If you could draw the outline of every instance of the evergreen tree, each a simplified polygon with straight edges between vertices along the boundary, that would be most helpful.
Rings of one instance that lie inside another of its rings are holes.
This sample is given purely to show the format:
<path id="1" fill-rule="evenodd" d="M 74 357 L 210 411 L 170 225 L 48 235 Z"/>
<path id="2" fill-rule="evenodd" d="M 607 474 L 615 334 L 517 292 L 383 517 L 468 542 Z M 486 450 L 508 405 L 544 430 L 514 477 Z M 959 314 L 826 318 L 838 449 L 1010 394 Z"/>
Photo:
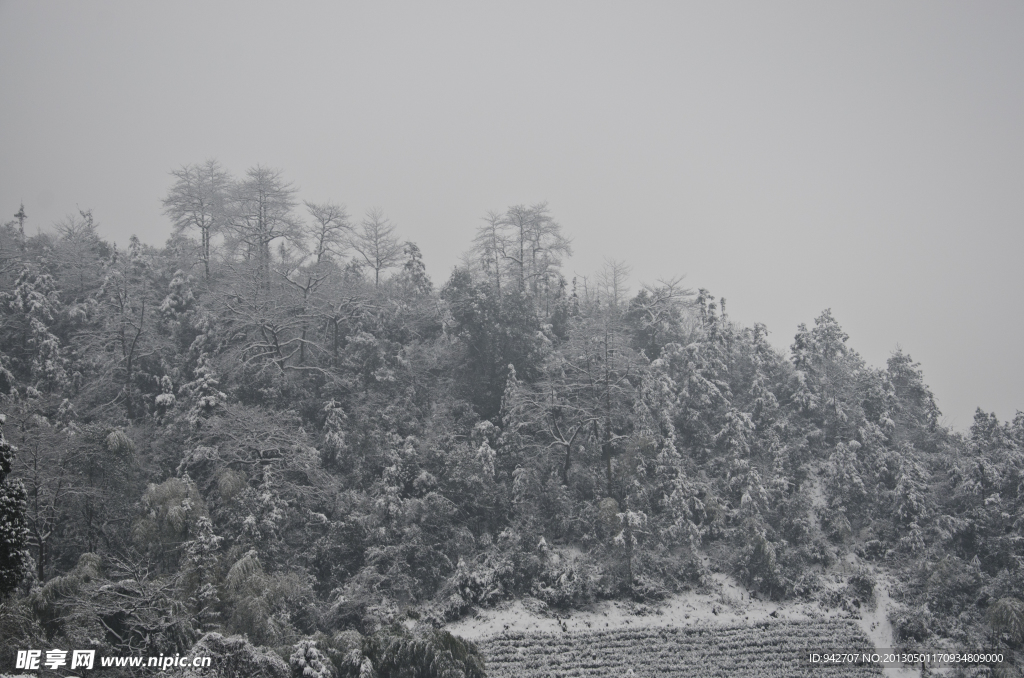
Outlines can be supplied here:
<path id="1" fill-rule="evenodd" d="M 209 281 L 213 239 L 226 227 L 228 201 L 231 178 L 214 159 L 204 163 L 187 165 L 171 173 L 177 180 L 163 201 L 165 212 L 173 221 L 175 232 L 180 233 L 194 229 L 200 233 L 199 257 L 203 265 L 205 279 Z"/>
<path id="2" fill-rule="evenodd" d="M 800 325 L 791 349 L 798 380 L 793 399 L 805 413 L 823 429 L 828 443 L 839 441 L 839 436 L 855 429 L 862 415 L 856 392 L 857 380 L 864 366 L 860 356 L 847 345 L 848 336 L 833 317 L 830 309 L 826 309 L 815 321 L 815 327 L 809 330 L 804 324 Z"/>
<path id="3" fill-rule="evenodd" d="M 25 268 L 15 281 L 13 289 L 0 293 L 0 387 L 0 391 L 7 392 L 17 383 L 45 391 L 58 391 L 66 385 L 68 380 L 66 351 L 55 332 L 64 308 L 61 302 L 59 289 L 53 276 L 35 273 Z"/>
<path id="4" fill-rule="evenodd" d="M 395 234 L 396 228 L 378 207 L 367 212 L 358 230 L 356 230 L 350 240 L 351 247 L 374 273 L 374 287 L 379 289 L 381 281 L 381 273 L 397 264 L 403 251 L 403 247 Z"/>
<path id="5" fill-rule="evenodd" d="M 3 435 L 4 416 L 0 414 L 0 598 L 12 592 L 25 572 L 27 566 L 25 549 L 27 545 L 28 533 L 26 516 L 27 506 L 27 496 L 21 481 L 10 477 L 15 451 Z"/>
<path id="6" fill-rule="evenodd" d="M 263 290 L 268 289 L 271 284 L 272 250 L 271 243 L 279 239 L 296 242 L 301 240 L 301 229 L 293 211 L 295 205 L 295 190 L 291 183 L 285 181 L 282 172 L 258 165 L 247 170 L 246 178 L 232 186 L 230 197 L 230 222 L 234 243 L 241 248 L 243 257 L 257 288 Z"/>
<path id="7" fill-rule="evenodd" d="M 533 301 L 529 296 L 515 289 L 498 296 L 487 282 L 476 284 L 466 270 L 456 269 L 440 294 L 441 299 L 447 302 L 452 316 L 452 330 L 462 341 L 466 356 L 456 368 L 464 395 L 475 407 L 482 418 L 490 419 L 497 415 L 501 405 L 501 396 L 505 386 L 508 365 L 512 364 L 523 381 L 531 382 L 538 377 L 545 342 L 540 334 Z"/>
<path id="8" fill-rule="evenodd" d="M 399 284 L 402 289 L 410 293 L 421 295 L 427 295 L 431 293 L 433 286 L 426 272 L 426 268 L 423 262 L 422 254 L 418 246 L 412 242 L 406 242 L 403 247 L 406 260 L 399 275 Z"/>

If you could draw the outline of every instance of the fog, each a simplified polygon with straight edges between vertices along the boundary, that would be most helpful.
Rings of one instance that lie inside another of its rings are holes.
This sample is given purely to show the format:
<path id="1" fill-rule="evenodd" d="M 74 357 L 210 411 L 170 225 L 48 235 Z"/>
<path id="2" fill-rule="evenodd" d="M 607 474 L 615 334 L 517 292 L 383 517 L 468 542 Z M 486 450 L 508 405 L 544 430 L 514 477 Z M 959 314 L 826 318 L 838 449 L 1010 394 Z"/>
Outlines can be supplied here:
<path id="1" fill-rule="evenodd" d="M 1024 7 L 1019 3 L 572 3 L 301 3 L 2 3 L 0 7 L 0 221 L 9 220 L 23 202 L 32 233 L 79 209 L 92 209 L 103 236 L 124 244 L 132 233 L 157 246 L 171 233 L 160 206 L 176 167 L 214 157 L 237 175 L 256 162 L 282 169 L 306 200 L 344 202 L 354 216 L 378 206 L 420 247 L 436 284 L 444 283 L 486 211 L 545 200 L 575 245 L 566 275 L 590 276 L 608 256 L 633 265 L 632 286 L 685 273 L 687 285 L 724 297 L 734 320 L 767 324 L 774 344 L 787 349 L 797 328 L 829 307 L 867 362 L 880 367 L 898 344 L 920 362 L 948 423 L 964 430 L 978 406 L 1005 419 L 1024 409 L 1020 256 L 1024 228 Z"/>

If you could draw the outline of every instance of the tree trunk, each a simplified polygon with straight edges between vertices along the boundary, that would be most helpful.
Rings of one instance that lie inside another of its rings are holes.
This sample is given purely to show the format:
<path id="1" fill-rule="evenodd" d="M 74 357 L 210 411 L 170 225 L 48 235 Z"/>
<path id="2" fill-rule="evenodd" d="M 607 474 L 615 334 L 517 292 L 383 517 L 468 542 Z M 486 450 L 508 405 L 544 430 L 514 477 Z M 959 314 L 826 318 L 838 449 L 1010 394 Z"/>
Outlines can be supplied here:
<path id="1" fill-rule="evenodd" d="M 339 365 L 338 353 L 339 345 L 339 323 L 337 318 L 333 318 L 331 321 L 333 324 L 333 344 L 332 348 L 333 356 L 333 365 L 336 369 Z"/>
<path id="2" fill-rule="evenodd" d="M 607 496 L 612 497 L 612 459 L 611 455 L 606 453 L 605 455 L 606 467 L 607 491 Z"/>
<path id="3" fill-rule="evenodd" d="M 210 253 L 210 234 L 209 227 L 207 227 L 202 229 L 202 236 L 203 258 L 205 277 L 207 283 L 210 279 L 210 269 L 209 265 Z"/>
<path id="4" fill-rule="evenodd" d="M 567 477 L 571 462 L 571 444 L 567 444 L 566 447 L 564 462 L 562 470 L 562 485 L 568 486 Z"/>
<path id="5" fill-rule="evenodd" d="M 130 353 L 127 359 L 125 390 L 126 398 L 126 408 L 128 419 L 133 421 L 135 418 L 135 414 L 132 393 L 132 381 L 133 361 L 132 356 Z"/>
<path id="6" fill-rule="evenodd" d="M 45 566 L 46 550 L 45 541 L 38 532 L 36 533 L 38 545 L 37 551 L 38 555 L 37 562 L 37 576 L 40 583 L 45 583 Z"/>

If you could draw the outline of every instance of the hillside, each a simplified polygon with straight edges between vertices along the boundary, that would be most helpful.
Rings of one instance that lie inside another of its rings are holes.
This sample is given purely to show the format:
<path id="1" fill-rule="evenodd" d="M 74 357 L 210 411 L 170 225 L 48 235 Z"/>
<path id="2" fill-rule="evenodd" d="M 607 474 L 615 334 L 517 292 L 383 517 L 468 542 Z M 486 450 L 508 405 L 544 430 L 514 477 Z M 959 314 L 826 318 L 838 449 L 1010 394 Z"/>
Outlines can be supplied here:
<path id="1" fill-rule="evenodd" d="M 884 600 L 894 646 L 1014 653 L 1024 640 L 1024 413 L 1007 423 L 979 410 L 968 435 L 946 430 L 919 364 L 899 350 L 881 367 L 866 365 L 829 309 L 798 329 L 786 355 L 771 346 L 765 326 L 743 327 L 729 319 L 724 301 L 670 279 L 627 294 L 626 267 L 613 262 L 592 279 L 566 279 L 560 270 L 571 244 L 545 205 L 516 206 L 490 216 L 467 243 L 466 263 L 440 284 L 429 279 L 420 254 L 377 209 L 356 223 L 336 203 L 299 205 L 281 174 L 258 167 L 235 179 L 213 162 L 181 169 L 163 202 L 176 234 L 160 249 L 133 240 L 125 250 L 100 239 L 91 211 L 67 219 L 52 233 L 26 237 L 13 222 L 0 228 L 0 411 L 4 416 L 0 500 L 0 671 L 13 671 L 18 649 L 94 649 L 98 656 L 215 655 L 221 674 L 391 676 L 409 662 L 468 676 L 484 675 L 477 650 L 457 637 L 478 614 L 525 601 L 553 618 L 615 602 L 654 613 L 683 594 L 716 595 L 729 583 L 747 607 L 719 632 L 760 644 L 807 623 L 837 634 Z M 497 676 L 509 674 L 508 643 L 496 628 L 481 645 Z M 677 624 L 643 636 L 643 644 L 669 633 L 687 648 L 694 632 Z M 761 670 L 715 664 L 721 676 Z M 854 640 L 875 643 L 870 627 Z"/>

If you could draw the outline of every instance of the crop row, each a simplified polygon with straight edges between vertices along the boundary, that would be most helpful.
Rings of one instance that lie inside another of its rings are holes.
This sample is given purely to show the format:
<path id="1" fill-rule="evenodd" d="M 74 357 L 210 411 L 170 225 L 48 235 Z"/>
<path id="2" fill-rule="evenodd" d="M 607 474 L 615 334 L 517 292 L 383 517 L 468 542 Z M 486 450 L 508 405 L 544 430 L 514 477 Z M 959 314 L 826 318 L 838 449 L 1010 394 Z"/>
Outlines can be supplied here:
<path id="1" fill-rule="evenodd" d="M 492 678 L 519 676 L 526 678 L 599 678 L 629 675 L 676 678 L 695 676 L 761 676 L 768 678 L 787 676 L 813 676 L 817 678 L 883 675 L 877 668 L 846 666 L 812 666 L 800 660 L 809 651 L 838 650 L 868 650 L 870 644 L 854 623 L 847 620 L 781 621 L 772 623 L 723 627 L 620 629 L 586 633 L 536 634 L 513 633 L 500 635 L 480 642 Z"/>
<path id="2" fill-rule="evenodd" d="M 601 650 L 605 653 L 627 651 L 641 647 L 647 652 L 661 653 L 670 651 L 674 652 L 681 648 L 695 648 L 733 653 L 776 651 L 828 651 L 869 649 L 860 643 L 853 645 L 850 638 L 838 637 L 822 638 L 820 645 L 809 646 L 806 641 L 794 639 L 777 639 L 771 643 L 766 643 L 761 639 L 754 636 L 749 638 L 726 643 L 711 640 L 691 642 L 654 639 L 640 639 L 628 644 L 604 644 L 600 638 L 591 639 L 579 638 L 560 643 L 552 642 L 541 642 L 532 644 L 528 641 L 512 646 L 498 646 L 485 644 L 490 652 L 496 655 L 520 653 L 524 647 L 529 647 L 538 652 L 546 652 L 570 649 L 575 649 L 593 653 Z"/>
<path id="3" fill-rule="evenodd" d="M 488 643 L 495 653 L 517 651 L 524 644 L 555 648 L 569 646 L 591 645 L 608 650 L 627 649 L 638 644 L 650 644 L 655 647 L 693 645 L 703 647 L 713 647 L 723 650 L 758 650 L 762 648 L 773 648 L 781 646 L 812 650 L 832 649 L 837 647 L 835 643 L 849 640 L 844 636 L 820 636 L 815 638 L 813 647 L 809 645 L 809 639 L 779 636 L 765 639 L 758 634 L 752 634 L 727 639 L 707 638 L 669 638 L 657 637 L 633 639 L 627 642 L 606 638 L 581 636 L 561 639 L 556 638 L 525 640 L 501 643 Z M 838 647 L 850 648 L 847 644 Z"/>
<path id="4" fill-rule="evenodd" d="M 493 637 L 490 642 L 514 644 L 527 639 L 537 640 L 542 637 L 552 639 L 601 638 L 608 642 L 630 643 L 640 639 L 660 638 L 667 641 L 688 638 L 698 639 L 703 641 L 711 639 L 726 640 L 732 638 L 748 637 L 753 633 L 766 638 L 781 637 L 803 639 L 820 639 L 824 635 L 837 635 L 844 637 L 855 631 L 852 622 L 837 621 L 835 622 L 814 622 L 813 625 L 805 622 L 779 622 L 777 626 L 767 627 L 761 625 L 723 628 L 720 632 L 708 627 L 678 628 L 653 628 L 642 630 L 614 630 L 541 634 L 507 633 Z"/>

